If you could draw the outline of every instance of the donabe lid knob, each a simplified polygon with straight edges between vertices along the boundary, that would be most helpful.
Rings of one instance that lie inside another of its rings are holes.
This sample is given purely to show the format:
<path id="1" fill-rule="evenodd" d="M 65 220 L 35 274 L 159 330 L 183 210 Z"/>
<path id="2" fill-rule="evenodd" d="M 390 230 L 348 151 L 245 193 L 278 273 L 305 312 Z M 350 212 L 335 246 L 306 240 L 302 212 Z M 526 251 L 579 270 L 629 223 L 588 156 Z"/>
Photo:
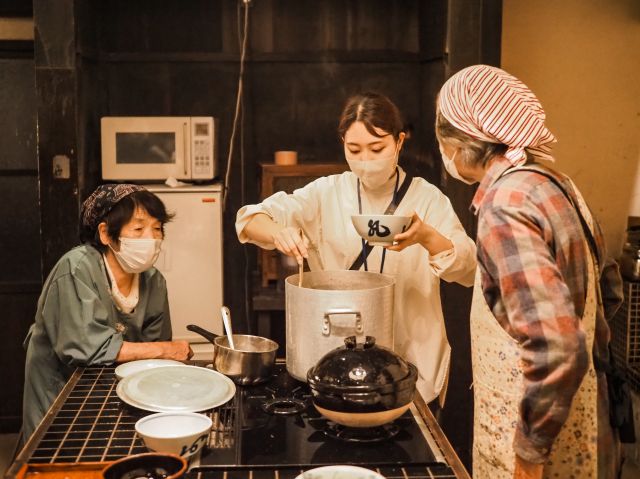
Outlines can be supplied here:
<path id="1" fill-rule="evenodd" d="M 375 337 L 371 336 L 366 336 L 364 345 L 364 349 L 367 349 L 372 347 L 375 346 Z"/>
<path id="2" fill-rule="evenodd" d="M 356 336 L 349 336 L 344 339 L 344 341 L 346 348 L 351 350 L 356 349 L 358 345 L 357 343 Z M 365 341 L 361 349 L 368 349 L 375 346 L 376 342 L 375 337 L 371 336 L 366 336 Z"/>
<path id="3" fill-rule="evenodd" d="M 349 336 L 344 339 L 344 342 L 347 349 L 355 349 L 357 345 L 356 338 L 355 336 Z"/>

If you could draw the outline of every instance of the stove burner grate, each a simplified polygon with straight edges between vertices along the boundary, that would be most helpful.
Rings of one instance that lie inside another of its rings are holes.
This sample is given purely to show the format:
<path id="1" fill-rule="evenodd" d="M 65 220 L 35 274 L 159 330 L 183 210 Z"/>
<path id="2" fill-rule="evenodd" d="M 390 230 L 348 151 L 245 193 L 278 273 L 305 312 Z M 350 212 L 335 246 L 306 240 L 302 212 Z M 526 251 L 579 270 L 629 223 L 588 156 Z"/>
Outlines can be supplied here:
<path id="1" fill-rule="evenodd" d="M 303 400 L 292 398 L 275 398 L 266 401 L 260 405 L 265 412 L 270 414 L 287 416 L 300 414 L 306 410 L 306 404 Z"/>
<path id="2" fill-rule="evenodd" d="M 342 441 L 360 443 L 376 443 L 388 440 L 393 438 L 399 433 L 400 429 L 397 425 L 392 423 L 370 428 L 362 428 L 350 427 L 330 422 L 327 425 L 323 430 L 324 434 L 333 439 L 337 439 Z"/>

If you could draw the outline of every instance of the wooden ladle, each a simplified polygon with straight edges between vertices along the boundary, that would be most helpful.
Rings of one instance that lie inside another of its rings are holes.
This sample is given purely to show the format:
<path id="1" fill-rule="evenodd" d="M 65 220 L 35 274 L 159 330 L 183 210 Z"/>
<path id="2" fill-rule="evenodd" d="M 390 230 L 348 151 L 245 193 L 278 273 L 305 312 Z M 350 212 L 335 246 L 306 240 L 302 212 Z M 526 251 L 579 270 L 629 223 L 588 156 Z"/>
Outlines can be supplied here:
<path id="1" fill-rule="evenodd" d="M 302 287 L 303 274 L 304 268 L 304 258 L 301 263 L 299 265 L 299 274 L 298 287 Z"/>
<path id="2" fill-rule="evenodd" d="M 302 260 L 299 264 L 299 269 L 298 267 L 299 274 L 298 287 L 302 287 L 303 276 L 304 266 L 304 258 L 302 258 Z M 304 234 L 301 228 L 300 231 L 300 236 L 302 241 L 304 242 Z"/>

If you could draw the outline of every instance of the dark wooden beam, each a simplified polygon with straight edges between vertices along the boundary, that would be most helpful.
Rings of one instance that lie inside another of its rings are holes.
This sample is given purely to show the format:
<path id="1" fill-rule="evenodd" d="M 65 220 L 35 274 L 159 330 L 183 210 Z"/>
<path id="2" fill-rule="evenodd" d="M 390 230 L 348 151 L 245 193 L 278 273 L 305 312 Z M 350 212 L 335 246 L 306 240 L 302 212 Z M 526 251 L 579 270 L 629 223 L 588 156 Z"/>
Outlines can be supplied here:
<path id="1" fill-rule="evenodd" d="M 473 416 L 473 394 L 470 388 L 472 380 L 469 320 L 472 288 L 465 288 L 459 285 L 444 283 L 442 289 L 442 301 L 449 341 L 452 349 L 452 357 L 448 398 L 448 403 L 440 416 L 441 425 L 467 467 L 471 469 L 471 459 Z M 502 0 L 448 0 L 448 8 L 446 38 L 444 55 L 445 79 L 467 66 L 478 64 L 486 64 L 499 66 L 501 45 Z M 477 223 L 475 216 L 468 210 L 476 189 L 453 179 L 443 171 L 441 188 L 450 199 L 455 210 L 468 235 L 475 239 Z"/>

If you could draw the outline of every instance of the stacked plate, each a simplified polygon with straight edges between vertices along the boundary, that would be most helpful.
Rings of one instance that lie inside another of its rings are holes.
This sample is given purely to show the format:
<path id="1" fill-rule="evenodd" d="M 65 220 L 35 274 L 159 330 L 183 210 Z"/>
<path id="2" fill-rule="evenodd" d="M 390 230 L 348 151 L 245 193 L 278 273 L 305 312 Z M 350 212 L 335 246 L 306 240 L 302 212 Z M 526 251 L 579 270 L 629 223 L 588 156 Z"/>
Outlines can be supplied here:
<path id="1" fill-rule="evenodd" d="M 201 367 L 179 364 L 173 365 L 158 365 L 154 367 L 143 366 L 139 370 L 123 377 L 118 384 L 116 390 L 117 394 L 122 401 L 132 406 L 143 410 L 155 412 L 200 412 L 220 406 L 233 398 L 236 390 L 235 385 L 230 379 L 216 371 Z"/>
<path id="2" fill-rule="evenodd" d="M 183 363 L 179 361 L 167 359 L 147 359 L 143 360 L 136 360 L 123 363 L 116 367 L 114 373 L 119 381 L 125 377 L 143 370 L 150 369 L 162 366 L 183 365 Z"/>

